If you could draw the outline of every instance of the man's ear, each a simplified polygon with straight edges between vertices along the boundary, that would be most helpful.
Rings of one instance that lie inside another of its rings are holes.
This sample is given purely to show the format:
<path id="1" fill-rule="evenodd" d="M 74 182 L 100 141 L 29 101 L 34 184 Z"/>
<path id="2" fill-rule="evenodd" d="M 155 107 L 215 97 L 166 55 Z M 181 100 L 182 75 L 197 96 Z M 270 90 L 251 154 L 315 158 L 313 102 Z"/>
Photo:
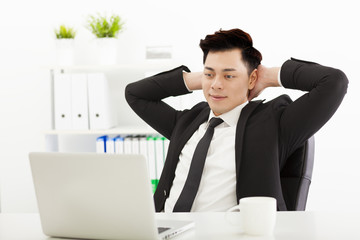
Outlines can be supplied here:
<path id="1" fill-rule="evenodd" d="M 249 78 L 248 89 L 251 90 L 254 88 L 258 77 L 257 69 L 254 69 L 250 75 Z"/>

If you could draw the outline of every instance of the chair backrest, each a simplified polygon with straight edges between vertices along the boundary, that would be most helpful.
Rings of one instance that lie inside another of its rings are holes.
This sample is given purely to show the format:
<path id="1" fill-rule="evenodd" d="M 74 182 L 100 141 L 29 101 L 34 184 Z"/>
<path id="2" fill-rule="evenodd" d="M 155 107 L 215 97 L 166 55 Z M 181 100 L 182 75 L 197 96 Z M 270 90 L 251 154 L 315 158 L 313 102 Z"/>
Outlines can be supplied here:
<path id="1" fill-rule="evenodd" d="M 314 136 L 313 136 L 307 140 L 304 145 L 296 150 L 288 159 L 284 167 L 281 171 L 281 182 L 284 199 L 287 206 L 287 210 L 292 211 L 301 211 L 305 210 L 306 204 L 309 188 L 311 182 L 314 160 L 314 146 L 315 148 Z"/>

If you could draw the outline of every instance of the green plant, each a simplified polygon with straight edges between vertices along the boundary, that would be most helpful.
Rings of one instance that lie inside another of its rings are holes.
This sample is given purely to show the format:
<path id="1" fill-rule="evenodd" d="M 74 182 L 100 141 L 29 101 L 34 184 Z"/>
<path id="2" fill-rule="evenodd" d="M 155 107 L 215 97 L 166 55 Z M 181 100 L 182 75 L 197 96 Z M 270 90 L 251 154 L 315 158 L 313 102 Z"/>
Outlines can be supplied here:
<path id="1" fill-rule="evenodd" d="M 124 22 L 122 22 L 120 16 L 116 15 L 112 15 L 109 19 L 105 16 L 100 16 L 102 15 L 98 14 L 97 17 L 93 15 L 89 16 L 88 23 L 88 28 L 96 37 L 101 38 L 107 38 L 105 37 L 113 38 L 111 37 L 117 38 L 117 36 L 123 28 Z"/>
<path id="2" fill-rule="evenodd" d="M 101 38 L 112 37 L 117 38 L 117 36 L 123 28 L 124 24 L 125 23 L 121 21 L 121 19 L 119 15 L 112 15 L 109 19 L 105 16 L 100 16 L 102 15 L 98 14 L 97 17 L 93 15 L 89 16 L 88 23 L 88 28 L 96 37 Z"/>
<path id="3" fill-rule="evenodd" d="M 76 32 L 72 29 L 74 28 L 67 27 L 64 25 L 62 25 L 58 28 L 60 29 L 55 29 L 56 38 L 59 39 L 71 39 L 75 38 Z"/>

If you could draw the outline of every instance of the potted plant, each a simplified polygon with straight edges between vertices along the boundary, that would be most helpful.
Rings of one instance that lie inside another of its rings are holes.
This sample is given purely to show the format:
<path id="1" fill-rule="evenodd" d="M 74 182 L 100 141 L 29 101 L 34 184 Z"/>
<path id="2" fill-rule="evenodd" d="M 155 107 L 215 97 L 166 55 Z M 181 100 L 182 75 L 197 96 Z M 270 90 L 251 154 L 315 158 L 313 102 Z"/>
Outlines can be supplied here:
<path id="1" fill-rule="evenodd" d="M 91 15 L 89 16 L 88 21 L 87 28 L 95 35 L 97 39 L 98 61 L 99 63 L 104 65 L 111 64 L 115 64 L 117 59 L 117 46 L 118 42 L 117 39 L 118 35 L 123 29 L 124 22 L 121 19 L 119 15 L 114 14 L 109 17 L 97 14 L 97 16 Z"/>
<path id="2" fill-rule="evenodd" d="M 57 58 L 57 64 L 60 65 L 72 65 L 74 62 L 74 39 L 76 35 L 76 30 L 75 32 L 73 28 L 67 27 L 64 25 L 60 25 L 59 29 L 55 29 L 56 42 Z"/>
<path id="3" fill-rule="evenodd" d="M 55 29 L 56 38 L 59 39 L 74 39 L 76 34 L 76 32 L 72 29 L 74 28 L 67 27 L 64 25 L 62 25 L 58 28 L 60 29 Z"/>

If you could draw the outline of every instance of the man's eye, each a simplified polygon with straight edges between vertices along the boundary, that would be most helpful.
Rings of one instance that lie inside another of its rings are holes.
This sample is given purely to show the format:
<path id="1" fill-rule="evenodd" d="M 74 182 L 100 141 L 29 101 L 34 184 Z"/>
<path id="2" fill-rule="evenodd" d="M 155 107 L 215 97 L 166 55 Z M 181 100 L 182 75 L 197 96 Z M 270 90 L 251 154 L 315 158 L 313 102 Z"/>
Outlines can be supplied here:
<path id="1" fill-rule="evenodd" d="M 225 75 L 225 78 L 230 79 L 234 78 L 234 76 L 232 75 Z"/>
<path id="2" fill-rule="evenodd" d="M 214 76 L 210 73 L 204 73 L 206 77 L 211 77 Z"/>

